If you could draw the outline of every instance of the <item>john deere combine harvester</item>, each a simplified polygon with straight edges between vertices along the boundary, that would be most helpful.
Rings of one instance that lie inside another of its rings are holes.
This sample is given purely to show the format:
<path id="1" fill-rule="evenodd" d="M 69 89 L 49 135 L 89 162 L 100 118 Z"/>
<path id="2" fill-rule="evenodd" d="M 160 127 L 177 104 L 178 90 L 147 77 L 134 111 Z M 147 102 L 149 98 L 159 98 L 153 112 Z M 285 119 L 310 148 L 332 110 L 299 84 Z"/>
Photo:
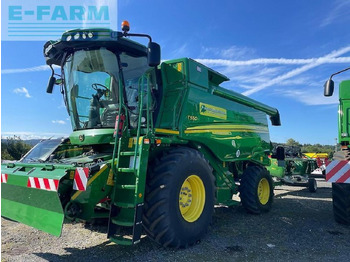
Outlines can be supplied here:
<path id="1" fill-rule="evenodd" d="M 143 227 L 149 237 L 164 246 L 186 247 L 195 243 L 205 234 L 211 221 L 215 204 L 235 205 L 232 195 L 240 192 L 241 202 L 249 212 L 256 213 L 269 210 L 273 199 L 273 187 L 271 177 L 265 167 L 270 164 L 269 156 L 271 148 L 266 114 L 270 116 L 273 125 L 281 125 L 278 110 L 218 86 L 229 78 L 193 60 L 185 58 L 167 61 L 160 64 L 160 48 L 148 35 L 128 33 L 129 29 L 128 23 L 123 23 L 123 32 L 116 32 L 108 29 L 72 30 L 64 32 L 60 40 L 47 42 L 44 47 L 44 55 L 53 72 L 46 92 L 52 93 L 54 84 L 61 83 L 61 90 L 71 121 L 73 132 L 68 139 L 45 160 L 2 165 L 2 216 L 15 220 L 55 235 L 59 237 L 64 219 L 86 221 L 100 217 L 108 218 L 108 239 L 121 245 L 139 243 Z M 148 48 L 130 40 L 128 36 L 149 38 Z M 53 65 L 61 68 L 60 79 L 56 80 Z"/>
<path id="2" fill-rule="evenodd" d="M 338 133 L 339 143 L 341 147 L 341 151 L 335 152 L 332 162 L 328 163 L 326 170 L 326 179 L 328 182 L 332 182 L 333 211 L 335 219 L 338 223 L 350 225 L 350 80 L 345 80 L 340 83 L 339 88 L 339 99 L 338 122 Z M 324 96 L 333 96 L 334 84 L 332 77 L 345 71 L 350 70 L 350 67 L 332 74 L 329 80 L 327 80 L 324 86 Z"/>

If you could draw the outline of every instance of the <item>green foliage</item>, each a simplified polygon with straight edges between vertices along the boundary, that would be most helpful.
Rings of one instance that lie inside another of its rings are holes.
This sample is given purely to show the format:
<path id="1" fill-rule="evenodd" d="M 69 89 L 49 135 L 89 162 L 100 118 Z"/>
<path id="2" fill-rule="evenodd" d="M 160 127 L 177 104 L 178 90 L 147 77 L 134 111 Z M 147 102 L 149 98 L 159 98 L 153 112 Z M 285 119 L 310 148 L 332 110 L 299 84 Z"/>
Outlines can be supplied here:
<path id="1" fill-rule="evenodd" d="M 288 146 L 292 146 L 301 147 L 302 145 L 297 141 L 291 138 L 287 140 L 286 145 Z"/>
<path id="2" fill-rule="evenodd" d="M 8 137 L 6 140 L 1 140 L 1 159 L 4 160 L 18 160 L 31 149 L 32 146 L 24 142 L 20 137 L 16 136 L 12 137 Z"/>

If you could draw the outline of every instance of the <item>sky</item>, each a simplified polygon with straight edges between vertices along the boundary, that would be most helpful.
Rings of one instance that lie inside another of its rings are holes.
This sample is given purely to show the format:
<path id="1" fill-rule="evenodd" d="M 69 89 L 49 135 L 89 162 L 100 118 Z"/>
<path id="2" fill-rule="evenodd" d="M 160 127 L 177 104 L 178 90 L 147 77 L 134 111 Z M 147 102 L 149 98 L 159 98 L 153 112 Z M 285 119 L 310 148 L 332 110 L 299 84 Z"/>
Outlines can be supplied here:
<path id="1" fill-rule="evenodd" d="M 340 81 L 350 78 L 349 71 L 334 78 L 336 88 L 333 97 L 323 97 L 323 84 L 331 74 L 350 66 L 350 32 L 349 28 L 350 16 L 350 1 L 306 0 L 263 1 L 241 0 L 202 1 L 126 0 L 118 0 L 118 25 L 124 20 L 129 20 L 131 28 L 130 32 L 150 34 L 161 46 L 163 60 L 187 57 L 195 59 L 229 77 L 230 81 L 223 83 L 223 87 L 243 94 L 278 109 L 281 116 L 282 126 L 270 126 L 270 139 L 275 142 L 284 142 L 291 137 L 303 144 L 307 143 L 334 144 L 337 136 L 338 86 Z M 46 86 L 51 72 L 45 62 L 42 52 L 44 41 L 26 41 L 20 42 L 2 41 L 1 56 L 1 137 L 17 135 L 24 139 L 69 135 L 72 131 L 69 118 L 57 85 L 52 95 L 46 93 Z"/>

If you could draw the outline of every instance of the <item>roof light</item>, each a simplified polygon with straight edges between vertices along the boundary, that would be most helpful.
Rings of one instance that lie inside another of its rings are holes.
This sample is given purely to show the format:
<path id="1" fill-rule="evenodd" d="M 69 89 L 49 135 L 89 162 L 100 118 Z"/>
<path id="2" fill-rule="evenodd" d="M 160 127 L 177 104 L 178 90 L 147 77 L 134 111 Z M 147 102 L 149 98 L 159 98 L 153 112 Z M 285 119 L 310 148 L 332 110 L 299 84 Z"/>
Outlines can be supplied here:
<path id="1" fill-rule="evenodd" d="M 130 30 L 130 25 L 128 21 L 124 20 L 121 25 L 122 26 L 122 30 L 125 34 L 126 33 Z"/>
<path id="2" fill-rule="evenodd" d="M 71 34 L 70 36 L 69 34 L 66 39 L 66 41 L 70 41 L 72 38 Z"/>
<path id="3" fill-rule="evenodd" d="M 87 36 L 86 33 L 82 33 L 82 38 L 85 39 L 86 39 Z"/>
<path id="4" fill-rule="evenodd" d="M 76 40 L 79 39 L 80 35 L 81 34 L 77 33 L 74 35 L 74 39 Z"/>
<path id="5" fill-rule="evenodd" d="M 93 37 L 93 33 L 91 32 L 89 32 L 88 35 L 89 38 L 92 38 Z"/>

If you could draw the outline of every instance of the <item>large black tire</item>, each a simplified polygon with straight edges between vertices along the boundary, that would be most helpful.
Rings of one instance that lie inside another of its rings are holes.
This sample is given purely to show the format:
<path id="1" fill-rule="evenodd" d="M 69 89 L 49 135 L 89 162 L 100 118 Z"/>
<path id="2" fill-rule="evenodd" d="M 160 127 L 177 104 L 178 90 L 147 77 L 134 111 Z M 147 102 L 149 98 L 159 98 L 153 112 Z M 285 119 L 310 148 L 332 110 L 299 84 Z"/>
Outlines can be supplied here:
<path id="1" fill-rule="evenodd" d="M 214 179 L 210 165 L 199 152 L 190 148 L 180 147 L 171 150 L 157 159 L 151 164 L 147 179 L 145 198 L 145 208 L 143 218 L 143 226 L 148 236 L 155 241 L 165 247 L 172 247 L 181 248 L 193 245 L 197 242 L 205 235 L 212 220 L 214 209 L 215 194 Z M 196 195 L 192 187 L 193 197 L 186 190 L 191 187 L 183 186 L 185 181 L 191 181 L 194 176 L 197 181 L 202 181 L 202 196 L 204 195 L 204 202 L 198 205 L 192 203 L 197 203 Z M 186 202 L 190 204 L 189 208 L 202 207 L 197 210 L 198 217 L 194 216 L 194 221 L 187 221 L 187 213 L 183 214 L 184 210 L 180 210 L 180 204 L 185 208 L 180 192 L 185 194 Z M 187 198 L 192 197 L 191 202 Z"/>
<path id="2" fill-rule="evenodd" d="M 315 178 L 309 178 L 308 181 L 308 188 L 310 192 L 315 193 L 317 190 L 317 182 Z"/>
<path id="3" fill-rule="evenodd" d="M 272 205 L 274 193 L 273 192 L 273 182 L 271 176 L 268 171 L 264 167 L 258 166 L 249 166 L 243 173 L 239 188 L 241 201 L 243 206 L 249 213 L 258 214 L 262 212 L 266 212 L 270 210 Z"/>
<path id="4" fill-rule="evenodd" d="M 336 222 L 347 225 L 350 225 L 350 184 L 340 183 L 332 183 L 332 187 L 333 207 L 333 211 Z"/>

